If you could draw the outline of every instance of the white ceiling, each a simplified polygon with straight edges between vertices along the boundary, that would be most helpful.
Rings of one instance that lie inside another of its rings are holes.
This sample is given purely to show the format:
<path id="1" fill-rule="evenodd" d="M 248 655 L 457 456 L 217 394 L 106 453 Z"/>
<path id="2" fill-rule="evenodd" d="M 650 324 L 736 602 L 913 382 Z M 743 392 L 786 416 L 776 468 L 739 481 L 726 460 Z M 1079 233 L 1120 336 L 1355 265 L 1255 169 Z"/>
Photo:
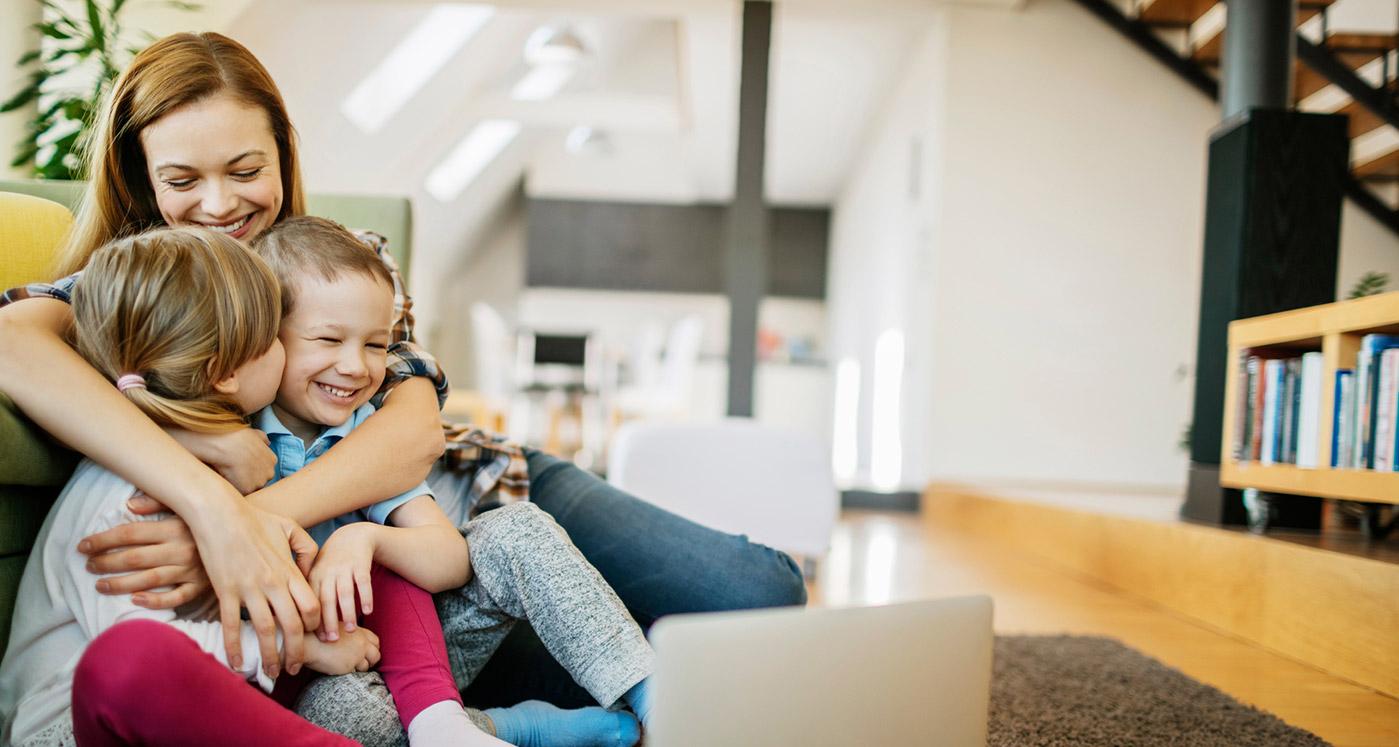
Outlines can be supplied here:
<path id="1" fill-rule="evenodd" d="M 428 2 L 281 2 L 253 1 L 225 29 L 258 53 L 280 84 L 303 140 L 303 166 L 312 189 L 408 193 L 417 201 L 432 200 L 420 188 L 427 173 L 477 120 L 494 117 L 517 119 L 527 127 L 514 147 L 524 151 L 519 168 L 530 194 L 602 199 L 724 201 L 732 192 L 737 121 L 740 3 L 727 0 L 511 0 L 497 4 L 494 18 L 379 131 L 369 136 L 358 131 L 339 110 L 346 95 L 432 7 Z M 870 123 L 899 72 L 900 63 L 921 28 L 918 18 L 935 2 L 906 0 L 846 3 L 829 0 L 790 0 L 776 4 L 769 90 L 767 196 L 774 203 L 828 204 L 835 198 Z M 593 50 L 578 76 L 557 96 L 544 102 L 512 102 L 508 90 L 527 70 L 520 54 L 527 35 L 548 23 L 569 23 Z M 584 124 L 609 132 L 612 147 L 607 154 L 571 155 L 562 146 L 568 129 Z M 491 199 L 470 187 L 458 201 Z"/>

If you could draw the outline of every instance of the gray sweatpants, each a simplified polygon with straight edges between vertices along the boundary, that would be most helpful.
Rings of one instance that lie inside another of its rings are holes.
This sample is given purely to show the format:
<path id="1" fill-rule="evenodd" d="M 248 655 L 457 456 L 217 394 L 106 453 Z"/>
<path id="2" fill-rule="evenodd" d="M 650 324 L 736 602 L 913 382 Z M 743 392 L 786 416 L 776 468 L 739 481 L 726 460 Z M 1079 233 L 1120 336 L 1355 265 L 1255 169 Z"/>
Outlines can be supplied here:
<path id="1" fill-rule="evenodd" d="M 602 706 L 614 707 L 624 693 L 652 672 L 655 657 L 642 632 L 610 586 L 574 546 L 563 529 L 549 515 L 531 503 L 517 503 L 486 512 L 461 527 L 469 546 L 474 578 L 464 587 L 434 597 L 445 635 L 450 663 L 458 690 L 470 685 L 517 620 L 528 620 L 551 654 Z M 372 672 L 316 679 L 306 688 L 297 705 L 297 712 L 314 723 L 370 746 L 406 744 L 404 732 L 380 675 Z M 472 718 L 482 723 L 480 712 L 471 712 Z"/>

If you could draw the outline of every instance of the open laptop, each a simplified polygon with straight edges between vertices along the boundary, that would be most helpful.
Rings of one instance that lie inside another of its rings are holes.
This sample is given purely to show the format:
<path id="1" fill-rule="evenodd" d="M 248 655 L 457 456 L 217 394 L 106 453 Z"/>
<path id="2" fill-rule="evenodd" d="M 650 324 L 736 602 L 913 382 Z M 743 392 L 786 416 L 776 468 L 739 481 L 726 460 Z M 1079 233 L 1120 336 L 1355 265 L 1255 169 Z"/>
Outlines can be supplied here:
<path id="1" fill-rule="evenodd" d="M 654 679 L 652 713 L 645 740 L 647 747 L 823 746 L 880 745 L 985 745 L 993 638 L 991 598 L 978 596 L 875 607 L 836 609 L 784 609 L 674 616 L 662 619 L 652 628 L 651 639 L 658 656 Z"/>

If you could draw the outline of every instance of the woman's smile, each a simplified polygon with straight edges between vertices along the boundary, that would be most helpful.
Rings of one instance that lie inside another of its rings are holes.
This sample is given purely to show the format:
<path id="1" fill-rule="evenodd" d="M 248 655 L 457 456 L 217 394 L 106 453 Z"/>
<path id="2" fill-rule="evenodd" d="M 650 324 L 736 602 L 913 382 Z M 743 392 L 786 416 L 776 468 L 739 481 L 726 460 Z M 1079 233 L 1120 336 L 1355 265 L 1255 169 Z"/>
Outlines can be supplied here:
<path id="1" fill-rule="evenodd" d="M 170 225 L 198 225 L 248 242 L 275 223 L 284 199 L 278 163 L 278 149 L 266 113 L 225 93 L 179 108 L 148 125 L 140 134 L 153 192 L 162 218 Z"/>

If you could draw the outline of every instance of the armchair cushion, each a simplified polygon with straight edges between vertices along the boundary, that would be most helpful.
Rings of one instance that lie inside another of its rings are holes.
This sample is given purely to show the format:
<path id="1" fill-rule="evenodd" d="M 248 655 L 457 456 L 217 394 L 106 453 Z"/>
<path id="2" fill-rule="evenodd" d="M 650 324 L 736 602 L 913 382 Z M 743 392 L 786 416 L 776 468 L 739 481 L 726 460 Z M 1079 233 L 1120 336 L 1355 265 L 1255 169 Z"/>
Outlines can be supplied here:
<path id="1" fill-rule="evenodd" d="M 6 289 L 49 278 L 58 245 L 72 223 L 72 214 L 62 205 L 42 198 L 24 194 L 0 192 L 0 214 L 5 217 L 0 223 L 0 290 Z"/>
<path id="2" fill-rule="evenodd" d="M 0 654 L 6 645 L 15 595 L 30 547 L 58 490 L 63 485 L 78 459 L 76 454 L 60 446 L 16 410 L 8 399 L 0 395 Z M 35 196 L 0 191 L 0 290 L 48 278 L 58 245 L 73 221 L 70 213 L 63 205 Z"/>

